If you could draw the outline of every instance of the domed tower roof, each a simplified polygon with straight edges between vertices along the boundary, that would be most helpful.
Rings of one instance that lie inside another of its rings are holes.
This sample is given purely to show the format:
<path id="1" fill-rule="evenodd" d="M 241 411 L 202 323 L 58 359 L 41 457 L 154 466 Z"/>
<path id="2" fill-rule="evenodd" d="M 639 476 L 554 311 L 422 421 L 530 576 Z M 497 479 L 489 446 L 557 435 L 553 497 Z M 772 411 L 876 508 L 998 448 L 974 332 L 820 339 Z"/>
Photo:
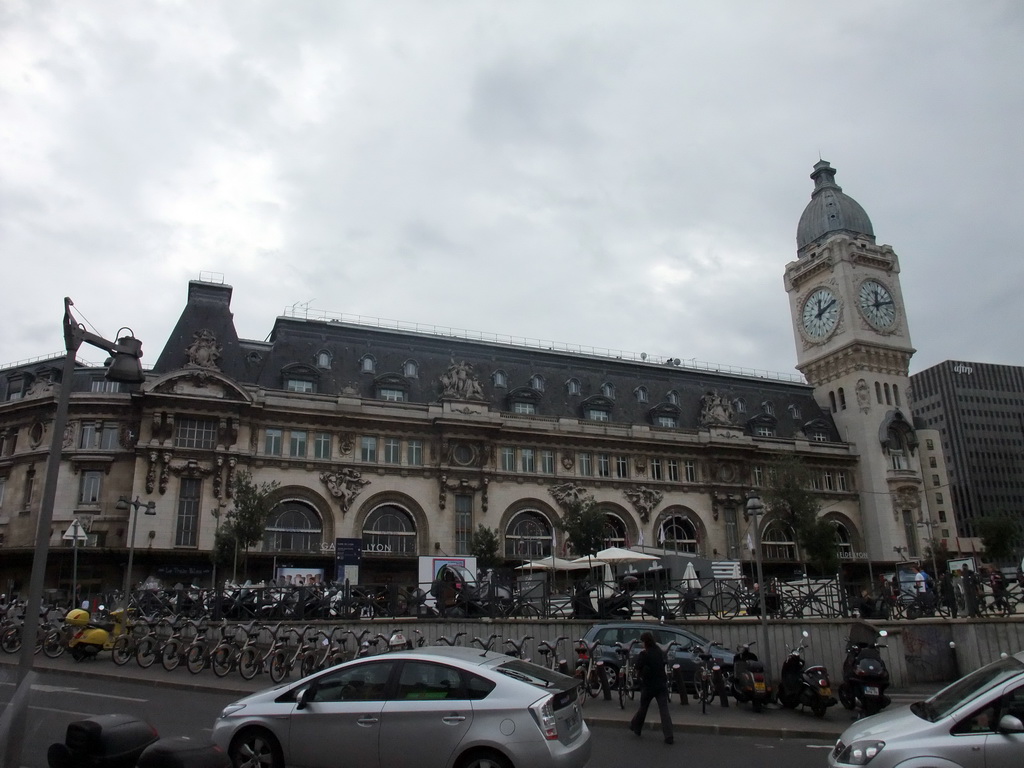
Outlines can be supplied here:
<path id="1" fill-rule="evenodd" d="M 835 171 L 828 162 L 822 160 L 815 164 L 814 171 L 810 177 L 816 182 L 811 198 L 799 220 L 797 235 L 797 246 L 801 249 L 832 232 L 844 232 L 867 237 L 874 243 L 873 227 L 870 220 L 863 208 L 854 199 L 843 193 L 841 188 L 835 183 Z"/>

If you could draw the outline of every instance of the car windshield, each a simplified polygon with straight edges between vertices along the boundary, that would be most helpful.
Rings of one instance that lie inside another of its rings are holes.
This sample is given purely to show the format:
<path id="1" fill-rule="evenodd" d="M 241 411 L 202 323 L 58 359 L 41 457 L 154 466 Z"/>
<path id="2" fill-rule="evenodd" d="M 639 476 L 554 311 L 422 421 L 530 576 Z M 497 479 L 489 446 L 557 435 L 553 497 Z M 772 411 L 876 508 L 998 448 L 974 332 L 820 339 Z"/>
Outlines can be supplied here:
<path id="1" fill-rule="evenodd" d="M 524 681 L 541 688 L 560 690 L 566 690 L 576 684 L 574 679 L 532 663 L 521 660 L 512 659 L 496 667 L 496 671 L 513 678 Z"/>
<path id="2" fill-rule="evenodd" d="M 1013 657 L 1007 657 L 979 669 L 941 690 L 926 701 L 916 703 L 912 708 L 913 712 L 924 719 L 934 722 L 946 717 L 984 692 L 1017 676 L 1024 672 L 1024 663 Z"/>

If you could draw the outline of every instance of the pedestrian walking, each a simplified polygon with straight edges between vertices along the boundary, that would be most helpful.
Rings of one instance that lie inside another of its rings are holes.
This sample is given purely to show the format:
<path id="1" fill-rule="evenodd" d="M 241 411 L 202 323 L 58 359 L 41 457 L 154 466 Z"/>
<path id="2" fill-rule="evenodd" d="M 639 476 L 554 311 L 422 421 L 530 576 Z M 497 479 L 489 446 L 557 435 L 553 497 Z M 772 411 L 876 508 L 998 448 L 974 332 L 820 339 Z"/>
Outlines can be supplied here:
<path id="1" fill-rule="evenodd" d="M 651 632 L 643 632 L 640 637 L 643 646 L 634 665 L 640 680 L 640 702 L 638 710 L 630 721 L 630 728 L 637 736 L 641 735 L 648 709 L 652 700 L 657 701 L 665 744 L 674 744 L 673 727 L 670 714 L 668 685 L 665 656 L 655 641 Z"/>
<path id="2" fill-rule="evenodd" d="M 961 569 L 961 576 L 964 593 L 965 609 L 968 616 L 973 617 L 980 617 L 978 594 L 978 584 L 977 577 L 969 566 L 965 563 Z"/>
<path id="3" fill-rule="evenodd" d="M 939 592 L 941 600 L 954 619 L 958 617 L 958 603 L 956 597 L 955 587 L 952 576 L 947 569 L 942 571 L 939 577 Z"/>

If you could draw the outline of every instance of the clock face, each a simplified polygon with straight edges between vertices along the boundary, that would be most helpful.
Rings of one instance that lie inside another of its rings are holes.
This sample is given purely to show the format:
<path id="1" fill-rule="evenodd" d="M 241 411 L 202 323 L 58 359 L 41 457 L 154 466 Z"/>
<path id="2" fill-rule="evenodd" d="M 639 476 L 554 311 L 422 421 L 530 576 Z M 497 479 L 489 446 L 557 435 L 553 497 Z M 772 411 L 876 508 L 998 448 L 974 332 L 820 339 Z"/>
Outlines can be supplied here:
<path id="1" fill-rule="evenodd" d="M 835 294 L 827 288 L 818 288 L 813 291 L 804 302 L 802 314 L 802 324 L 806 333 L 813 339 L 823 339 L 829 335 L 837 325 L 840 308 Z"/>
<path id="2" fill-rule="evenodd" d="M 890 291 L 882 284 L 873 280 L 866 280 L 861 285 L 858 296 L 858 306 L 865 319 L 875 327 L 881 329 L 891 328 L 896 322 L 896 307 Z"/>

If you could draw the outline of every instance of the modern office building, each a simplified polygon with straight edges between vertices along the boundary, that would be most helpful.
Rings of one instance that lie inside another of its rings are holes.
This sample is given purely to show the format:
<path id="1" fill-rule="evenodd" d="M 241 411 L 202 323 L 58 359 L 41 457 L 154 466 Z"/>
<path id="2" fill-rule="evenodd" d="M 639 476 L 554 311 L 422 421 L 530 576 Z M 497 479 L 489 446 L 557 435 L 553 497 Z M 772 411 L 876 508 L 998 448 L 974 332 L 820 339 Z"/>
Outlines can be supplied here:
<path id="1" fill-rule="evenodd" d="M 263 541 L 250 556 L 250 576 L 267 579 L 284 566 L 333 578 L 337 544 L 361 546 L 360 580 L 416 582 L 418 557 L 463 557 L 478 525 L 496 531 L 509 564 L 566 551 L 558 520 L 572 501 L 592 498 L 605 515 L 605 543 L 649 547 L 751 566 L 747 535 L 760 535 L 767 571 L 786 576 L 803 570 L 803 559 L 785 516 L 772 512 L 745 522 L 746 491 L 763 485 L 772 462 L 796 455 L 811 469 L 823 516 L 833 522 L 848 573 L 865 575 L 900 560 L 920 539 L 924 487 L 917 436 L 905 405 L 911 345 L 900 293 L 898 259 L 890 246 L 877 245 L 868 215 L 834 181 L 835 171 L 824 161 L 814 166 L 815 189 L 799 224 L 797 259 L 784 268 L 802 379 L 796 375 L 757 376 L 745 371 L 681 364 L 679 360 L 569 347 L 539 348 L 492 336 L 456 336 L 424 326 L 389 327 L 339 315 L 289 312 L 277 318 L 266 340 L 239 339 L 232 318 L 232 287 L 209 280 L 191 281 L 180 320 L 156 356 L 153 340 L 142 340 L 155 364 L 139 387 L 110 384 L 101 368 L 80 366 L 71 382 L 61 381 L 61 357 L 0 370 L 0 583 L 15 584 L 25 577 L 33 552 L 59 387 L 72 387 L 50 537 L 54 550 L 47 584 L 70 584 L 71 540 L 62 538 L 76 518 L 89 534 L 79 553 L 79 581 L 90 589 L 119 585 L 129 554 L 135 554 L 135 575 L 201 583 L 211 577 L 209 556 L 220 519 L 231 506 L 238 472 L 249 471 L 256 483 L 275 482 L 274 509 Z M 141 506 L 117 504 L 122 497 L 156 505 L 154 515 L 139 514 Z"/>
<path id="2" fill-rule="evenodd" d="M 1024 525 L 1024 367 L 960 361 L 946 361 L 911 376 L 912 408 L 916 426 L 937 431 L 941 444 L 941 451 L 948 470 L 948 487 L 930 487 L 939 479 L 935 463 L 923 468 L 930 492 L 947 499 L 963 536 L 976 536 L 972 523 L 981 517 L 1008 515 Z"/>

